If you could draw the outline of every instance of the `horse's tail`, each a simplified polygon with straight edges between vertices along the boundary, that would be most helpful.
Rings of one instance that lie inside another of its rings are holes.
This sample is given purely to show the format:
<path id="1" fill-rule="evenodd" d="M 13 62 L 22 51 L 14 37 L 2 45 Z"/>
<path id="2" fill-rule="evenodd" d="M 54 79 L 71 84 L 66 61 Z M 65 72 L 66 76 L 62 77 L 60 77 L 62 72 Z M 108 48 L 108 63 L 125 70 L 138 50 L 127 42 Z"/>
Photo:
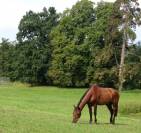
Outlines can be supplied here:
<path id="1" fill-rule="evenodd" d="M 114 106 L 115 112 L 115 116 L 117 116 L 118 110 L 118 105 L 119 99 L 120 97 L 119 92 L 116 91 L 115 93 Z"/>

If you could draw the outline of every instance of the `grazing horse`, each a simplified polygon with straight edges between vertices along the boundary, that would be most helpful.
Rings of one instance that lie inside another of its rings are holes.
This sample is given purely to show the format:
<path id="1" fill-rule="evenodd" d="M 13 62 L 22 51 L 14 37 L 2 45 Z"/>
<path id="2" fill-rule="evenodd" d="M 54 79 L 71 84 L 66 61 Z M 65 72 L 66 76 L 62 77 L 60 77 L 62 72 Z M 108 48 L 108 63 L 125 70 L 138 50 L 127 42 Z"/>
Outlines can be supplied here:
<path id="1" fill-rule="evenodd" d="M 81 112 L 86 104 L 88 105 L 90 118 L 90 123 L 92 123 L 92 106 L 94 107 L 94 111 L 95 123 L 97 123 L 97 117 L 96 119 L 97 109 L 97 105 L 105 105 L 107 106 L 109 110 L 111 115 L 110 119 L 110 123 L 113 124 L 115 124 L 115 117 L 117 116 L 118 108 L 119 95 L 118 91 L 115 90 L 111 88 L 107 88 L 99 87 L 99 86 L 94 84 L 94 85 L 91 86 L 90 89 L 87 90 L 81 98 L 77 106 L 74 106 L 73 117 L 73 121 L 71 122 L 75 123 L 77 122 L 81 115 Z"/>

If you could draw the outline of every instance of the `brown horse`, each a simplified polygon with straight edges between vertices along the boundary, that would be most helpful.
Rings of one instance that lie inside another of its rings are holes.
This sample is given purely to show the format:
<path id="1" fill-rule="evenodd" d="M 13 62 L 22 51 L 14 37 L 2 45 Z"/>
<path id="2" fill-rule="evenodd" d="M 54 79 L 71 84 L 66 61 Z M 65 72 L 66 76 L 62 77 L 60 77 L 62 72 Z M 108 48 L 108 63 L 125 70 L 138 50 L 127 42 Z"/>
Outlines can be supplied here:
<path id="1" fill-rule="evenodd" d="M 73 121 L 71 122 L 75 123 L 77 122 L 81 115 L 81 112 L 86 104 L 88 105 L 90 118 L 90 123 L 92 123 L 92 106 L 94 107 L 94 111 L 95 123 L 97 123 L 97 117 L 96 119 L 97 109 L 97 105 L 105 105 L 107 106 L 109 110 L 111 115 L 110 119 L 110 123 L 113 124 L 115 124 L 115 117 L 117 116 L 118 108 L 119 95 L 118 91 L 115 90 L 111 88 L 106 88 L 100 87 L 97 85 L 92 85 L 91 88 L 86 91 L 80 100 L 77 106 L 74 106 L 73 117 Z"/>

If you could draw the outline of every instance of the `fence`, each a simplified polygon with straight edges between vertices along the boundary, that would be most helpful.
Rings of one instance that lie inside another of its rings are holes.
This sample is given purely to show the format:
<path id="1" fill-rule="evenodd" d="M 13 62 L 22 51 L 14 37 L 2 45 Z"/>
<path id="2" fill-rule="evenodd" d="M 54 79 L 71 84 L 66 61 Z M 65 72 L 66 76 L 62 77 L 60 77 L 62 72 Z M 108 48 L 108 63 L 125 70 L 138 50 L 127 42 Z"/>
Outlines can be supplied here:
<path id="1" fill-rule="evenodd" d="M 10 83 L 10 79 L 6 77 L 0 77 L 0 85 L 2 85 Z"/>

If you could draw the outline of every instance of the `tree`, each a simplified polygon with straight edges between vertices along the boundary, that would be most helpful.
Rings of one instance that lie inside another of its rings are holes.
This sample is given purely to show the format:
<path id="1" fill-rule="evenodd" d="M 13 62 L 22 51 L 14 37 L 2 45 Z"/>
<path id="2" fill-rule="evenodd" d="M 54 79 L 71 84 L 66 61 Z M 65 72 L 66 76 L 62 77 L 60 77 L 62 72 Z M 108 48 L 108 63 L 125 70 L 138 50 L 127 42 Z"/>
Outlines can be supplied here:
<path id="1" fill-rule="evenodd" d="M 14 49 L 15 51 L 14 43 L 8 41 L 10 40 L 3 38 L 2 37 L 2 42 L 0 44 L 0 78 L 1 76 L 4 77 L 10 77 L 13 70 L 12 65 L 14 58 Z"/>
<path id="2" fill-rule="evenodd" d="M 141 79 L 140 81 L 141 77 L 141 45 L 136 44 L 138 45 L 129 46 L 129 51 L 128 49 L 125 59 L 126 57 L 125 64 L 125 69 L 124 73 L 125 83 L 123 85 L 125 88 L 130 89 L 141 89 Z"/>
<path id="3" fill-rule="evenodd" d="M 117 32 L 117 27 L 119 26 L 114 26 L 115 32 L 111 40 L 111 34 L 108 33 L 112 33 L 111 32 L 109 28 L 110 23 L 114 21 L 112 20 L 111 22 L 111 18 L 113 11 L 113 4 L 111 3 L 104 2 L 100 2 L 96 8 L 96 18 L 97 18 L 95 22 L 90 29 L 88 36 L 88 43 L 90 43 L 91 58 L 89 64 L 89 66 L 87 72 L 87 79 L 89 83 L 93 83 L 95 82 L 100 84 L 104 86 L 116 87 L 117 81 L 117 74 L 116 70 L 117 70 L 115 57 L 114 54 L 115 50 L 113 46 L 113 44 L 119 45 L 120 43 L 119 39 L 117 39 L 121 36 L 119 32 Z"/>
<path id="4" fill-rule="evenodd" d="M 66 86 L 86 86 L 90 84 L 95 82 L 101 84 L 101 83 L 106 86 L 114 87 L 117 82 L 116 63 L 114 56 L 114 48 L 111 44 L 110 40 L 107 39 L 107 33 L 110 32 L 105 32 L 109 26 L 109 19 L 112 13 L 113 5 L 114 4 L 110 3 L 100 2 L 96 8 L 90 1 L 86 0 L 82 0 L 75 4 L 71 10 L 65 11 L 61 18 L 58 26 L 51 32 L 53 50 L 52 55 L 52 60 L 50 68 L 48 72 L 50 77 L 55 85 Z M 122 36 L 120 33 L 112 38 L 114 43 L 119 44 L 120 42 L 118 38 Z M 118 24 L 116 28 L 117 30 Z"/>
<path id="5" fill-rule="evenodd" d="M 21 19 L 19 26 L 19 31 L 17 34 L 17 39 L 19 43 L 16 46 L 16 51 L 18 56 L 16 60 L 15 71 L 15 79 L 16 79 L 33 84 L 45 84 L 49 83 L 48 75 L 46 74 L 48 70 L 49 65 L 51 58 L 51 54 L 50 37 L 50 33 L 53 27 L 54 28 L 58 23 L 58 19 L 59 17 L 56 11 L 53 7 L 51 7 L 47 10 L 45 7 L 42 12 L 36 13 L 32 11 L 27 12 L 25 16 Z"/>
<path id="6" fill-rule="evenodd" d="M 140 20 L 141 10 L 140 11 L 138 0 L 117 0 L 115 4 L 121 11 L 122 15 L 123 15 L 122 18 L 122 25 L 120 25 L 124 28 L 122 28 L 123 34 L 123 41 L 121 53 L 121 57 L 119 69 L 119 90 L 121 91 L 123 87 L 124 79 L 123 75 L 124 69 L 124 65 L 125 53 L 125 49 L 128 44 L 129 36 L 128 31 L 130 31 L 132 30 L 128 30 L 131 28 L 129 27 L 133 28 L 137 27 L 135 26 L 138 25 Z"/>
<path id="7" fill-rule="evenodd" d="M 52 56 L 52 60 L 51 65 L 49 71 L 49 75 L 55 85 L 64 86 L 78 86 L 76 87 L 84 86 L 87 84 L 86 79 L 87 67 L 89 63 L 89 44 L 86 43 L 89 28 L 95 20 L 95 14 L 93 4 L 91 1 L 85 0 L 83 0 L 78 2 L 73 6 L 71 10 L 66 10 L 62 15 L 62 17 L 58 26 L 53 30 L 51 34 L 52 40 L 52 45 L 53 49 Z"/>

